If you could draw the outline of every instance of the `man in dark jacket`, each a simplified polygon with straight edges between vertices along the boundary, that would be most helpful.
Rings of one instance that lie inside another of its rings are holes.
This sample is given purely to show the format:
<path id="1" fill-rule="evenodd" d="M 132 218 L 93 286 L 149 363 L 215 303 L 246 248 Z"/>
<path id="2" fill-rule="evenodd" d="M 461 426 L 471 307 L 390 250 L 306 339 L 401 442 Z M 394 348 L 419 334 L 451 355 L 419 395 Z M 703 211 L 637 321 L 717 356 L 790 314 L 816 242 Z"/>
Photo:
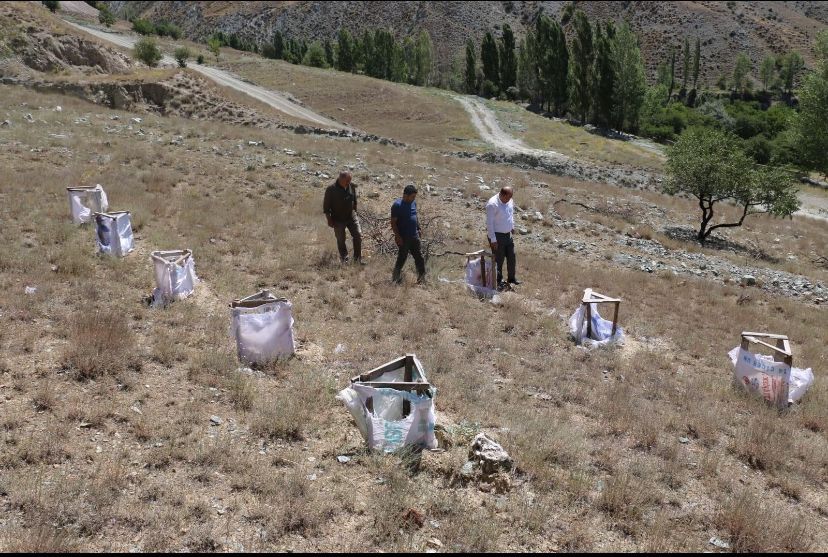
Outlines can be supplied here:
<path id="1" fill-rule="evenodd" d="M 335 183 L 327 188 L 324 195 L 323 210 L 327 218 L 328 226 L 334 229 L 340 258 L 343 263 L 348 261 L 345 231 L 346 227 L 352 236 L 354 262 L 361 264 L 361 230 L 359 220 L 356 213 L 357 203 L 356 186 L 351 184 L 352 177 L 350 172 L 342 171 Z"/>
<path id="2" fill-rule="evenodd" d="M 423 283 L 425 275 L 425 263 L 421 252 L 420 231 L 415 200 L 417 193 L 417 189 L 412 183 L 404 187 L 402 198 L 395 201 L 392 205 L 390 223 L 395 236 L 395 241 L 398 247 L 398 255 L 391 280 L 397 284 L 401 283 L 401 271 L 409 253 L 413 256 L 418 276 L 417 283 Z"/>

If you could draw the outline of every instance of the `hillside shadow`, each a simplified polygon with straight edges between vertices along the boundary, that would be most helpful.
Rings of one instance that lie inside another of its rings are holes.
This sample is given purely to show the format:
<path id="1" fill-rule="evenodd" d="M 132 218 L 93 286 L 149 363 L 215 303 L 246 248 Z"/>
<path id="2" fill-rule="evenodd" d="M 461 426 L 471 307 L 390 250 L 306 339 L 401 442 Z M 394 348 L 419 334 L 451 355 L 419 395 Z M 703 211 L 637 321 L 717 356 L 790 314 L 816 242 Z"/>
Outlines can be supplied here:
<path id="1" fill-rule="evenodd" d="M 697 231 L 689 228 L 674 226 L 668 226 L 663 229 L 663 233 L 668 237 L 674 240 L 692 244 L 709 249 L 720 251 L 728 251 L 744 255 L 767 262 L 778 263 L 780 259 L 770 254 L 761 248 L 749 246 L 728 240 L 712 234 L 703 245 L 697 240 Z"/>

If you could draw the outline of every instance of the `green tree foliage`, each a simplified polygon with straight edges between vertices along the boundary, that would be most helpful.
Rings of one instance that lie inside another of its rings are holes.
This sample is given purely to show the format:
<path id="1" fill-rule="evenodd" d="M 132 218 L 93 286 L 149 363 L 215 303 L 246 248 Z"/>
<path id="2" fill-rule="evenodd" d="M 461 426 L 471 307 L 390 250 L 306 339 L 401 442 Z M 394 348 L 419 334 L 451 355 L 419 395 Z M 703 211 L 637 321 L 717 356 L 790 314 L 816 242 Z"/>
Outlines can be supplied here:
<path id="1" fill-rule="evenodd" d="M 221 42 L 219 39 L 215 37 L 211 37 L 208 41 L 208 47 L 210 51 L 215 57 L 217 62 L 220 54 Z"/>
<path id="2" fill-rule="evenodd" d="M 762 81 L 763 91 L 767 91 L 773 84 L 776 71 L 776 59 L 771 55 L 767 55 L 762 61 L 759 72 L 760 80 Z"/>
<path id="3" fill-rule="evenodd" d="M 365 30 L 360 41 L 360 56 L 364 73 L 367 75 L 375 75 L 376 58 L 374 50 L 374 41 L 373 34 L 369 30 Z"/>
<path id="4" fill-rule="evenodd" d="M 143 35 L 151 35 L 156 33 L 155 25 L 151 22 L 147 20 L 143 19 L 134 19 L 132 22 L 132 30 L 137 33 Z"/>
<path id="5" fill-rule="evenodd" d="M 324 43 L 324 51 L 325 55 L 326 67 L 332 67 L 335 65 L 335 61 L 334 50 L 333 45 L 329 39 L 326 39 Z"/>
<path id="6" fill-rule="evenodd" d="M 616 127 L 625 131 L 632 132 L 638 131 L 641 108 L 645 98 L 646 90 L 645 70 L 637 38 L 627 22 L 623 22 L 616 33 L 612 54 L 616 75 L 614 95 L 615 115 L 614 119 Z"/>
<path id="7" fill-rule="evenodd" d="M 806 76 L 799 91 L 799 112 L 793 122 L 793 135 L 800 154 L 801 161 L 805 166 L 818 170 L 824 174 L 828 174 L 828 31 L 823 31 L 818 35 L 815 45 L 815 51 L 816 65 L 815 70 Z"/>
<path id="8" fill-rule="evenodd" d="M 310 44 L 302 60 L 302 64 L 308 66 L 320 68 L 326 68 L 327 64 L 324 47 L 319 42 L 315 41 Z"/>
<path id="9" fill-rule="evenodd" d="M 527 42 L 529 55 L 537 84 L 537 99 L 542 104 L 546 104 L 548 109 L 552 109 L 556 115 L 561 115 L 566 108 L 569 98 L 568 84 L 569 62 L 570 58 L 565 36 L 563 30 L 557 22 L 542 14 L 536 21 L 535 32 Z"/>
<path id="10" fill-rule="evenodd" d="M 740 52 L 737 56 L 733 72 L 733 82 L 732 82 L 734 90 L 738 93 L 744 92 L 747 87 L 748 75 L 751 70 L 751 61 L 745 53 Z"/>
<path id="11" fill-rule="evenodd" d="M 693 73 L 693 90 L 697 89 L 697 84 L 699 75 L 700 65 L 700 39 L 696 38 L 694 53 L 692 75 Z"/>
<path id="12" fill-rule="evenodd" d="M 418 34 L 415 46 L 415 63 L 412 69 L 414 76 L 413 80 L 416 85 L 426 86 L 430 84 L 430 80 L 433 69 L 433 46 L 431 38 L 427 31 L 424 29 Z"/>
<path id="13" fill-rule="evenodd" d="M 408 81 L 409 73 L 409 67 L 406 61 L 405 51 L 403 46 L 396 42 L 393 43 L 389 72 L 389 76 L 385 78 L 395 82 L 404 82 Z M 411 41 L 408 42 L 413 45 Z M 413 53 L 413 48 L 411 50 Z"/>
<path id="14" fill-rule="evenodd" d="M 176 25 L 168 21 L 164 21 L 155 26 L 155 33 L 163 37 L 168 36 L 176 40 L 182 37 L 182 30 Z"/>
<path id="15" fill-rule="evenodd" d="M 703 244 L 715 229 L 741 226 L 748 215 L 759 213 L 769 213 L 776 216 L 789 216 L 798 209 L 799 203 L 790 173 L 780 168 L 757 168 L 745 153 L 734 136 L 712 128 L 688 128 L 667 151 L 667 169 L 668 177 L 663 190 L 670 195 L 681 193 L 689 194 L 698 200 L 701 211 L 701 220 L 697 237 Z M 737 221 L 713 223 L 715 205 L 721 201 L 731 201 L 740 208 L 740 216 Z"/>
<path id="16" fill-rule="evenodd" d="M 273 35 L 272 39 L 273 51 L 273 57 L 276 59 L 284 59 L 285 49 L 285 42 L 283 33 L 280 30 L 276 30 Z"/>
<path id="17" fill-rule="evenodd" d="M 591 26 L 584 12 L 577 9 L 574 18 L 575 36 L 572 42 L 570 72 L 570 84 L 571 88 L 570 103 L 582 122 L 586 122 L 591 107 L 592 93 L 592 69 L 594 61 L 593 35 Z"/>
<path id="18" fill-rule="evenodd" d="M 356 68 L 354 57 L 354 42 L 350 32 L 346 29 L 340 29 L 338 35 L 336 64 L 336 68 L 341 71 L 348 72 L 353 72 Z"/>
<path id="19" fill-rule="evenodd" d="M 491 32 L 487 31 L 481 43 L 481 61 L 482 65 L 484 82 L 488 81 L 494 86 L 493 90 L 488 91 L 489 94 L 497 95 L 497 85 L 500 81 L 499 62 L 499 56 L 497 44 Z"/>
<path id="20" fill-rule="evenodd" d="M 464 80 L 466 92 L 470 94 L 473 94 L 477 92 L 477 86 L 476 67 L 477 65 L 474 44 L 472 40 L 468 39 L 466 44 L 466 48 Z"/>
<path id="21" fill-rule="evenodd" d="M 116 22 L 116 18 L 112 12 L 106 4 L 102 4 L 99 8 L 99 13 L 98 15 L 99 23 L 104 25 L 108 28 L 112 26 Z"/>
<path id="22" fill-rule="evenodd" d="M 499 51 L 500 73 L 500 90 L 505 91 L 516 85 L 517 62 L 515 51 L 515 37 L 508 23 L 503 25 L 503 34 L 500 42 Z"/>
<path id="23" fill-rule="evenodd" d="M 520 42 L 518 47 L 517 62 L 517 73 L 516 80 L 520 98 L 528 98 L 534 101 L 537 94 L 537 69 L 534 62 L 534 57 L 530 56 L 528 42 L 534 42 L 534 36 L 531 30 L 527 32 L 527 34 Z"/>
<path id="24" fill-rule="evenodd" d="M 155 40 L 149 37 L 142 37 L 135 45 L 133 49 L 134 57 L 151 67 L 155 67 L 162 58 L 162 54 L 155 41 Z"/>
<path id="25" fill-rule="evenodd" d="M 50 12 L 54 13 L 58 10 L 60 6 L 60 2 L 59 1 L 51 0 L 46 0 L 42 1 L 42 3 L 46 8 L 50 10 Z"/>
<path id="26" fill-rule="evenodd" d="M 395 42 L 394 38 L 390 31 L 379 29 L 375 31 L 373 38 L 373 57 L 369 65 L 366 57 L 366 73 L 374 77 L 390 80 L 392 77 Z"/>
<path id="27" fill-rule="evenodd" d="M 187 62 L 191 56 L 191 51 L 186 46 L 182 46 L 175 49 L 174 56 L 180 68 L 184 68 L 187 66 Z"/>
<path id="28" fill-rule="evenodd" d="M 592 103 L 594 115 L 593 122 L 602 127 L 609 127 L 613 120 L 613 106 L 616 77 L 616 67 L 613 60 L 612 49 L 614 30 L 609 22 L 603 26 L 598 22 L 595 27 L 595 36 L 594 40 L 595 56 L 593 67 L 593 85 L 592 90 L 593 98 Z"/>
<path id="29" fill-rule="evenodd" d="M 675 88 L 675 69 L 677 53 L 675 48 L 671 48 L 670 60 L 669 69 L 669 83 L 668 88 L 667 103 L 672 99 L 672 95 Z"/>
<path id="30" fill-rule="evenodd" d="M 801 55 L 797 51 L 792 51 L 779 58 L 780 72 L 780 77 L 784 90 L 790 94 L 793 90 L 793 87 L 797 77 L 804 67 L 804 61 Z"/>

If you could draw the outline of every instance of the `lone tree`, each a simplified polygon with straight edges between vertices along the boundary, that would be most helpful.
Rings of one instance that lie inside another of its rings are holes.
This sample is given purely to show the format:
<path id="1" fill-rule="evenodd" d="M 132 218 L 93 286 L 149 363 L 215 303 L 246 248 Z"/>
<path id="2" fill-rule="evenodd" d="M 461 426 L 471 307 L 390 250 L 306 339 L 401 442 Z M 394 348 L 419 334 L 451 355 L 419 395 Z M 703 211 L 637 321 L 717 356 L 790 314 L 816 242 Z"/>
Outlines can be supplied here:
<path id="1" fill-rule="evenodd" d="M 147 66 L 154 67 L 158 64 L 162 57 L 161 51 L 156 44 L 155 40 L 149 37 L 142 37 L 135 45 L 133 50 L 135 58 L 144 62 Z"/>
<path id="2" fill-rule="evenodd" d="M 190 51 L 187 47 L 183 46 L 175 49 L 174 56 L 180 68 L 186 68 L 188 59 L 192 56 Z"/>
<path id="3" fill-rule="evenodd" d="M 53 13 L 54 13 L 59 9 L 60 3 L 59 1 L 51 0 L 43 0 L 42 4 Z"/>
<path id="4" fill-rule="evenodd" d="M 766 213 L 781 217 L 791 216 L 799 207 L 797 192 L 790 173 L 781 168 L 756 167 L 740 146 L 737 137 L 712 128 L 693 127 L 684 131 L 674 145 L 667 150 L 668 159 L 667 164 L 668 178 L 663 189 L 667 194 L 685 193 L 697 198 L 701 212 L 701 221 L 697 237 L 702 244 L 715 229 L 740 227 L 748 215 Z M 742 210 L 738 221 L 713 223 L 715 203 L 727 200 L 731 201 Z"/>
<path id="5" fill-rule="evenodd" d="M 471 39 L 468 39 L 466 46 L 466 63 L 464 77 L 466 92 L 470 94 L 474 94 L 477 92 L 476 81 L 477 83 L 476 74 L 476 58 L 474 45 Z"/>
<path id="6" fill-rule="evenodd" d="M 220 51 L 222 44 L 219 38 L 213 37 L 208 40 L 208 47 L 210 51 L 215 57 L 217 62 L 218 62 Z"/>

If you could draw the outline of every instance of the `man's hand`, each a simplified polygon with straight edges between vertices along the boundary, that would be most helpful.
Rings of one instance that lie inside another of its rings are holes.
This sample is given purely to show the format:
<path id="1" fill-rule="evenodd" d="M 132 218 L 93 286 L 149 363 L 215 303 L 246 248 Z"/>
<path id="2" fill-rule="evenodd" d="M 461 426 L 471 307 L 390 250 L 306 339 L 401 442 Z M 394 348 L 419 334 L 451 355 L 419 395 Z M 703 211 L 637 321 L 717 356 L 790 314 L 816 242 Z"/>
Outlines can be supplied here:
<path id="1" fill-rule="evenodd" d="M 403 245 L 403 241 L 400 235 L 395 235 L 395 242 L 398 247 L 402 247 Z"/>
<path id="2" fill-rule="evenodd" d="M 334 226 L 334 221 L 332 217 L 331 216 L 327 216 L 327 223 L 329 227 L 333 228 Z"/>
<path id="3" fill-rule="evenodd" d="M 496 242 L 490 242 L 490 246 L 493 252 L 496 252 L 498 248 L 498 243 Z"/>

